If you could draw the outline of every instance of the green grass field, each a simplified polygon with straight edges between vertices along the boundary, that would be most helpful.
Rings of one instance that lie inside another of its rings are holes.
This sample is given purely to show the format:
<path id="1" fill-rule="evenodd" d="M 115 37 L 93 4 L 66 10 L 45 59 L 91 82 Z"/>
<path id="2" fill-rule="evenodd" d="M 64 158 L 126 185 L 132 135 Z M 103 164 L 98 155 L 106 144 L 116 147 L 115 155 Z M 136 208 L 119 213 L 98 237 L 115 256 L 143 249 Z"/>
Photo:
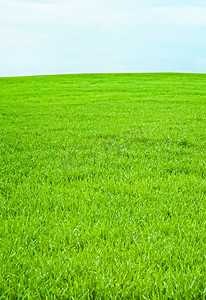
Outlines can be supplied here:
<path id="1" fill-rule="evenodd" d="M 206 74 L 90 74 L 7 78 L 0 78 L 0 171 L 0 299 L 206 299 L 206 93 Z"/>

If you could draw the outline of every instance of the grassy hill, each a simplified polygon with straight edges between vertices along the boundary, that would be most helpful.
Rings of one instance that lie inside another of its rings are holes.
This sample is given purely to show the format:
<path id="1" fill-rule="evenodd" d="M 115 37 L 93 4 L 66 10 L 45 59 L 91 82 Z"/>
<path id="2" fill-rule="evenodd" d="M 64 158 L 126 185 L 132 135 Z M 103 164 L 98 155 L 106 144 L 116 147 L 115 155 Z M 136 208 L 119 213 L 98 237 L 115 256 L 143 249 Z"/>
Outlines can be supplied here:
<path id="1" fill-rule="evenodd" d="M 206 151 L 206 75 L 190 74 L 91 74 L 5 78 L 0 79 L 0 299 L 170 299 L 204 299 L 206 295 Z"/>

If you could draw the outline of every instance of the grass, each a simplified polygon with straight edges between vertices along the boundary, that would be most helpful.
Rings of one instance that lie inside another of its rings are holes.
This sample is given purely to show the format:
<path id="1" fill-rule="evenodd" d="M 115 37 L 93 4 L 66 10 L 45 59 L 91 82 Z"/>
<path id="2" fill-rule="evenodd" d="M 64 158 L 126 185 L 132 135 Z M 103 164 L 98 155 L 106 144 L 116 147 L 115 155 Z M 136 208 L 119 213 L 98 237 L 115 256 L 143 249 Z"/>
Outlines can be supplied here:
<path id="1" fill-rule="evenodd" d="M 0 299 L 206 299 L 206 159 L 206 74 L 90 74 L 9 78 L 0 78 L 0 192 Z"/>

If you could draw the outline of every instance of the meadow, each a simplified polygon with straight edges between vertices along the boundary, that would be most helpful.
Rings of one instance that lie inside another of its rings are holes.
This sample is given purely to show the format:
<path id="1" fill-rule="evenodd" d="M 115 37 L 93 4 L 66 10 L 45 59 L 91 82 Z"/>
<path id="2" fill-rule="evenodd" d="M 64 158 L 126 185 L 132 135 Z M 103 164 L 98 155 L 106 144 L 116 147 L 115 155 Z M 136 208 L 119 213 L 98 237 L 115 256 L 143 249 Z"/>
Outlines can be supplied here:
<path id="1" fill-rule="evenodd" d="M 206 299 L 206 93 L 206 74 L 160 74 L 91 74 L 0 78 L 0 299 L 186 299 Z"/>

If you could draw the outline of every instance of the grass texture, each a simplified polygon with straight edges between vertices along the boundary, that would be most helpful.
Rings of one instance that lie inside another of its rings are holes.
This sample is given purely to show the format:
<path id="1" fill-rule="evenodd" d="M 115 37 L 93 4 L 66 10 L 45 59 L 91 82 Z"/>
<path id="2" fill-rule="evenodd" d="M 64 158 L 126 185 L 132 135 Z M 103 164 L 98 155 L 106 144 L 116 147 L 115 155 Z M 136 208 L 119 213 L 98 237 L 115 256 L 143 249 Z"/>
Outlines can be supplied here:
<path id="1" fill-rule="evenodd" d="M 206 74 L 91 74 L 5 78 L 0 78 L 0 274 L 0 299 L 186 299 L 206 299 L 206 135 Z"/>

